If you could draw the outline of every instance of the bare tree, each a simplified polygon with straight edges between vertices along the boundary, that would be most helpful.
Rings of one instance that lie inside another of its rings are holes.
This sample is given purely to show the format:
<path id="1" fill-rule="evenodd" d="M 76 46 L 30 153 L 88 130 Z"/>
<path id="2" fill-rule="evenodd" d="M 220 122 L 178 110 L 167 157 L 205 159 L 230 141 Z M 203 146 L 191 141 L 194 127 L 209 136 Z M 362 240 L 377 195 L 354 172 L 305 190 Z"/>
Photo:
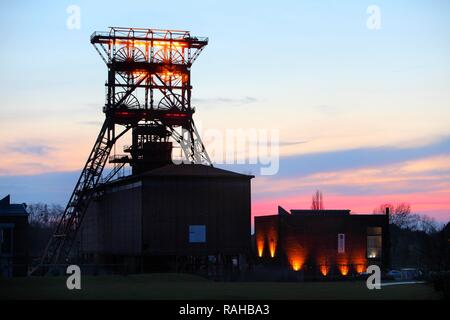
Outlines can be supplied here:
<path id="1" fill-rule="evenodd" d="M 377 214 L 381 213 L 385 213 L 387 207 L 389 208 L 390 216 L 390 224 L 394 224 L 403 229 L 410 228 L 413 226 L 415 218 L 411 213 L 411 208 L 410 204 L 402 202 L 396 205 L 389 203 L 383 204 L 376 208 L 372 211 Z"/>
<path id="2" fill-rule="evenodd" d="M 440 230 L 443 227 L 438 223 L 434 219 L 424 215 L 417 214 L 412 212 L 410 204 L 402 202 L 396 205 L 389 203 L 384 204 L 379 206 L 372 211 L 377 214 L 381 213 L 385 213 L 386 208 L 389 208 L 390 214 L 390 223 L 398 226 L 403 229 L 408 229 L 414 231 L 423 231 L 427 233 L 434 233 Z"/>
<path id="3" fill-rule="evenodd" d="M 60 217 L 64 210 L 62 206 L 53 204 L 54 205 L 49 205 L 42 203 L 35 203 L 27 206 L 27 210 L 29 214 L 30 224 L 35 226 L 42 227 L 46 227 L 53 228 L 58 221 L 59 216 Z"/>
<path id="4" fill-rule="evenodd" d="M 419 229 L 429 234 L 433 234 L 439 232 L 444 228 L 444 224 L 437 222 L 434 218 L 424 215 L 418 215 L 418 219 Z"/>
<path id="5" fill-rule="evenodd" d="M 319 190 L 318 189 L 312 197 L 311 211 L 312 210 L 324 210 L 323 201 L 323 196 L 321 191 Z"/>

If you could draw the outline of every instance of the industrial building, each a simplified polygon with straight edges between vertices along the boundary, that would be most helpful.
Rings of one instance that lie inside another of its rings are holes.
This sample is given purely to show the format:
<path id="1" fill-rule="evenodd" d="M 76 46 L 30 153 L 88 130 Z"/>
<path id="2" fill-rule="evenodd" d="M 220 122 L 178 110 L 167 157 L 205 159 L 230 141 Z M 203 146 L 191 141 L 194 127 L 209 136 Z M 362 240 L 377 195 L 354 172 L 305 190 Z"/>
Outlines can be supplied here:
<path id="1" fill-rule="evenodd" d="M 282 266 L 310 277 L 347 277 L 364 272 L 368 265 L 377 265 L 384 269 L 389 267 L 389 211 L 384 214 L 351 214 L 349 210 L 286 210 L 278 206 L 278 215 L 261 216 L 255 217 L 255 255 L 259 263 Z"/>
<path id="2" fill-rule="evenodd" d="M 196 127 L 193 116 L 196 110 L 191 103 L 191 70 L 193 64 L 208 43 L 208 38 L 192 36 L 189 31 L 111 27 L 109 31 L 92 33 L 91 42 L 107 67 L 106 102 L 103 108 L 105 120 L 65 209 L 39 263 L 31 272 L 44 274 L 54 267 L 71 261 L 99 265 L 125 265 L 128 272 L 144 272 L 157 270 L 197 271 L 201 269 L 242 269 L 251 255 L 251 205 L 250 176 L 214 168 Z M 122 146 L 125 154 L 116 154 L 118 139 L 129 136 L 131 144 Z M 118 173 L 127 165 L 132 168 L 131 175 L 117 179 Z M 179 158 L 173 159 L 173 150 L 177 146 L 181 152 Z M 115 166 L 108 172 L 103 172 L 108 161 Z"/>
<path id="3" fill-rule="evenodd" d="M 80 235 L 81 249 L 88 263 L 94 263 L 98 265 L 117 264 L 126 264 L 129 272 L 168 271 L 197 271 L 201 268 L 213 267 L 218 264 L 243 269 L 251 255 L 250 216 L 251 205 L 250 192 L 250 181 L 253 177 L 199 164 L 168 164 L 161 167 L 113 181 L 103 186 L 87 211 Z"/>
<path id="4" fill-rule="evenodd" d="M 10 195 L 8 195 L 0 200 L 0 277 L 24 276 L 27 274 L 28 262 L 28 215 L 25 204 L 12 204 L 10 201 Z"/>

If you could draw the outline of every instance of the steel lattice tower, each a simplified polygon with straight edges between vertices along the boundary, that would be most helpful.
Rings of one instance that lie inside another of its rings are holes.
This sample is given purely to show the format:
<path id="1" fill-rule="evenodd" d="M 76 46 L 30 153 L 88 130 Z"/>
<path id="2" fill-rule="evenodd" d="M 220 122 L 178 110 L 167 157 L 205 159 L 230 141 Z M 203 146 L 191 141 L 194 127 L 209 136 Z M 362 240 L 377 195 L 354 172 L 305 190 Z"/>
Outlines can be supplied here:
<path id="1" fill-rule="evenodd" d="M 95 32 L 91 37 L 91 42 L 107 66 L 108 70 L 106 101 L 104 108 L 105 120 L 99 134 L 58 225 L 46 248 L 39 264 L 32 272 L 50 265 L 66 262 L 77 235 L 81 223 L 91 200 L 101 184 L 110 181 L 125 163 L 129 163 L 137 173 L 145 166 L 145 159 L 151 157 L 151 152 L 163 149 L 170 154 L 173 140 L 179 144 L 183 152 L 184 162 L 212 165 L 193 121 L 193 115 L 195 111 L 191 104 L 191 88 L 190 76 L 191 66 L 208 42 L 207 38 L 194 37 L 187 31 L 111 27 L 109 32 Z M 126 146 L 124 151 L 129 152 L 132 156 L 123 155 L 110 157 L 110 162 L 119 164 L 102 180 L 102 173 L 112 149 L 118 139 L 131 129 L 133 134 L 132 145 Z"/>

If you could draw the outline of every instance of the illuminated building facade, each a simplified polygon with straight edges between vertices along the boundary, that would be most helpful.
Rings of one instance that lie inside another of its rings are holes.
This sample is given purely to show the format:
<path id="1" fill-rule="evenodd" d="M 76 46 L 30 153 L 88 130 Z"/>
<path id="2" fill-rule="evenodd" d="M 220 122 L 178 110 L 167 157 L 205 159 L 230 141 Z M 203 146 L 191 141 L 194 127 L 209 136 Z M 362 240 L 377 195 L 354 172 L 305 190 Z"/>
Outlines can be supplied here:
<path id="1" fill-rule="evenodd" d="M 365 272 L 368 265 L 377 265 L 384 269 L 389 267 L 389 211 L 384 214 L 350 214 L 350 210 L 292 210 L 288 211 L 279 206 L 277 215 L 255 217 L 255 227 L 256 255 L 259 262 L 282 265 L 294 271 L 301 271 L 306 275 L 318 277 L 348 277 Z"/>

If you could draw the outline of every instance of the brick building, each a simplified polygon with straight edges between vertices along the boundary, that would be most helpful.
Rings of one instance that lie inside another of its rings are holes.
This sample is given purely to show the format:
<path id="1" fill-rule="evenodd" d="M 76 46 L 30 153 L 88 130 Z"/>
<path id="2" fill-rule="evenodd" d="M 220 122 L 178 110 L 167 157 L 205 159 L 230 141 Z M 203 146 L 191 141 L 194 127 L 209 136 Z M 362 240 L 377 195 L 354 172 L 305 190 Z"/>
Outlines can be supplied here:
<path id="1" fill-rule="evenodd" d="M 376 264 L 385 269 L 389 267 L 389 213 L 383 214 L 351 214 L 349 210 L 293 210 L 287 211 L 279 206 L 277 215 L 255 217 L 255 248 L 258 261 L 262 263 L 278 264 L 296 271 L 302 271 L 306 274 L 322 277 L 331 276 L 344 277 L 364 272 L 368 265 Z"/>

